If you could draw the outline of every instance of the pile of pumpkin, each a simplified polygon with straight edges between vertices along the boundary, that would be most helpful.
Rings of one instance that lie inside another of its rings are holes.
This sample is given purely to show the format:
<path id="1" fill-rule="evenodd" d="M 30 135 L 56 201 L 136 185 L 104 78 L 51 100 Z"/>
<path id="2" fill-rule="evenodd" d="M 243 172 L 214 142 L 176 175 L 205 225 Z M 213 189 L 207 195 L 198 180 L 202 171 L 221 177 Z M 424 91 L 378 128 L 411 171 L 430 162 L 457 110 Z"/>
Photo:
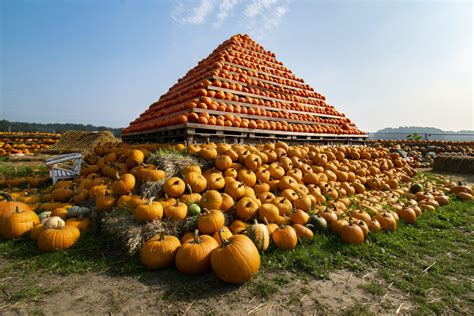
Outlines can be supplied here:
<path id="1" fill-rule="evenodd" d="M 433 166 L 434 158 L 440 154 L 447 153 L 461 155 L 474 155 L 474 141 L 450 141 L 428 140 L 370 140 L 368 145 L 375 146 L 381 146 L 392 149 L 392 151 L 403 150 L 410 159 L 408 161 L 409 165 L 415 168 L 424 168 Z"/>
<path id="2" fill-rule="evenodd" d="M 0 157 L 17 154 L 23 154 L 28 155 L 35 154 L 47 148 L 52 144 L 56 143 L 59 138 L 59 134 L 48 133 L 38 132 L 0 132 Z"/>
<path id="3" fill-rule="evenodd" d="M 30 188 L 38 188 L 48 183 L 50 179 L 48 176 L 43 176 L 39 174 L 43 171 L 39 170 L 32 171 L 37 174 L 30 176 L 24 176 L 19 177 L 15 176 L 7 176 L 3 178 L 4 174 L 0 176 L 0 188 L 17 188 L 27 186 Z M 32 190 L 35 191 L 37 190 Z"/>
<path id="4" fill-rule="evenodd" d="M 123 135 L 189 122 L 210 125 L 295 132 L 363 135 L 365 132 L 359 130 L 350 119 L 325 102 L 325 97 L 315 91 L 275 59 L 275 54 L 265 50 L 248 36 L 239 34 L 233 36 L 220 45 L 206 58 L 202 60 L 155 102 L 126 128 L 121 131 Z M 195 109 L 219 111 L 218 115 L 211 115 L 204 111 L 195 111 Z M 301 121 L 300 122 L 274 121 L 276 117 Z M 300 111 L 299 115 L 284 110 L 293 110 Z M 332 117 L 320 116 L 313 114 L 326 114 Z"/>
<path id="5" fill-rule="evenodd" d="M 26 196 L 21 197 L 17 194 L 12 195 L 21 201 L 15 201 L 11 195 L 0 192 L 0 196 L 5 200 L 0 203 L 0 235 L 7 240 L 23 237 L 25 234 L 29 234 L 30 238 L 37 241 L 38 246 L 40 250 L 48 252 L 67 249 L 73 246 L 78 240 L 80 236 L 80 230 L 87 230 L 90 225 L 90 220 L 85 217 L 90 211 L 86 208 L 70 205 L 63 208 L 56 208 L 52 211 L 44 211 L 38 214 L 27 204 L 20 200 L 25 201 Z"/>
<path id="6" fill-rule="evenodd" d="M 420 184 L 411 182 L 416 173 L 399 155 L 382 148 L 354 147 L 328 147 L 309 145 L 290 146 L 282 141 L 277 143 L 253 146 L 236 144 L 177 145 L 175 150 L 183 150 L 206 161 L 206 168 L 189 164 L 177 175 L 169 175 L 147 161 L 147 157 L 157 149 L 156 145 L 104 147 L 96 150 L 96 155 L 86 157 L 87 165 L 83 167 L 80 177 L 74 181 L 60 181 L 41 194 L 33 193 L 27 201 L 25 196 L 16 196 L 42 212 L 39 217 L 24 206 L 13 205 L 11 201 L 0 202 L 2 230 L 8 232 L 18 223 L 25 226 L 12 237 L 20 236 L 31 230 L 30 236 L 38 236 L 38 245 L 42 250 L 63 249 L 72 246 L 73 242 L 45 247 L 39 246 L 43 239 L 51 240 L 51 229 L 71 242 L 79 230 L 70 228 L 89 221 L 85 210 L 74 206 L 94 199 L 97 212 L 108 212 L 116 207 L 128 210 L 135 220 L 142 223 L 156 221 L 183 221 L 193 216 L 197 221 L 197 230 L 187 232 L 184 236 L 173 236 L 162 233 L 148 240 L 141 249 L 140 257 L 144 265 L 152 269 L 160 269 L 174 264 L 179 271 L 186 274 L 199 274 L 211 269 L 225 282 L 242 283 L 251 278 L 258 270 L 260 263 L 259 251 L 265 251 L 272 241 L 276 248 L 291 250 L 302 240 L 311 240 L 316 232 L 328 230 L 340 236 L 342 241 L 349 244 L 362 244 L 368 233 L 381 230 L 394 231 L 400 219 L 412 224 L 425 211 L 431 211 L 449 202 L 447 192 L 451 190 L 464 200 L 472 200 L 472 188 L 449 182 Z M 140 189 L 145 182 L 162 183 L 162 189 L 157 195 L 147 199 L 141 195 Z M 82 217 L 62 222 L 67 217 Z"/>

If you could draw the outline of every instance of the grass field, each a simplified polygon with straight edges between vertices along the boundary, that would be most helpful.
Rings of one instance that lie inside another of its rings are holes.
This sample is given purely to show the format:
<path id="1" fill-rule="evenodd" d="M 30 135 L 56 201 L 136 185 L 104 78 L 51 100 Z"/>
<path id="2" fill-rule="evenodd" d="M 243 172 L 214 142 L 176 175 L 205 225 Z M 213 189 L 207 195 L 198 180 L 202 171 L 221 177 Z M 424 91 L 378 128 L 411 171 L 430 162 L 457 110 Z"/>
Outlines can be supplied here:
<path id="1" fill-rule="evenodd" d="M 393 233 L 371 233 L 363 246 L 351 246 L 343 244 L 332 234 L 317 234 L 313 240 L 289 252 L 271 249 L 262 255 L 262 267 L 257 278 L 241 287 L 225 285 L 211 273 L 196 277 L 181 276 L 173 268 L 161 271 L 148 271 L 140 263 L 137 257 L 130 258 L 114 248 L 114 241 L 93 232 L 85 234 L 74 248 L 67 251 L 48 254 L 40 253 L 32 240 L 0 241 L 0 312 L 11 311 L 46 313 L 63 310 L 55 308 L 54 300 L 58 297 L 67 301 L 68 281 L 78 279 L 93 284 L 103 277 L 109 282 L 111 293 L 90 311 L 121 312 L 138 298 L 124 298 L 122 293 L 133 292 L 142 287 L 155 294 L 153 301 L 147 301 L 145 307 L 162 309 L 166 306 L 175 306 L 181 313 L 193 302 L 189 309 L 195 312 L 232 311 L 228 305 L 247 310 L 251 307 L 249 299 L 278 311 L 360 314 L 407 312 L 418 314 L 472 314 L 474 310 L 472 275 L 474 270 L 474 237 L 474 204 L 468 202 L 454 201 L 432 213 L 425 213 L 413 226 L 400 222 L 399 229 Z M 69 297 L 72 312 L 81 313 L 87 311 L 88 300 L 84 297 L 83 308 L 73 297 Z M 320 293 L 337 275 L 342 276 L 341 285 L 330 288 L 327 293 Z M 384 299 L 395 290 L 399 298 L 395 302 Z M 217 302 L 223 301 L 219 307 L 209 303 L 210 297 Z M 85 286 L 81 281 L 73 288 Z M 115 288 L 116 282 L 121 282 L 120 288 Z M 312 303 L 303 304 L 303 299 Z M 234 300 L 229 303 L 229 296 Z M 355 285 L 349 285 L 353 280 Z"/>

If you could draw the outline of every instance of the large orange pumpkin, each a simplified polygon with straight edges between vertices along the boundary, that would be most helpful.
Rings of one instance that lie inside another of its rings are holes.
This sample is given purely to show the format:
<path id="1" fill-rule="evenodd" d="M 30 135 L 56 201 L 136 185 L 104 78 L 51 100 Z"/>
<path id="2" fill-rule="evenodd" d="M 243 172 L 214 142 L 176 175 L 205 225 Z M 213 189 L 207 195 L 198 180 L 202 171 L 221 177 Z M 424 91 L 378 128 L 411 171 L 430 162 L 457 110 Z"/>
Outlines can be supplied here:
<path id="1" fill-rule="evenodd" d="M 251 279 L 258 271 L 260 266 L 260 256 L 257 249 L 252 241 L 246 235 L 235 235 L 226 240 L 221 240 L 222 246 L 213 251 L 211 255 L 211 265 L 214 272 L 218 277 L 220 279 L 227 283 L 238 284 L 244 283 Z"/>
<path id="2" fill-rule="evenodd" d="M 179 249 L 176 255 L 175 262 L 177 270 L 184 274 L 200 274 L 209 271 L 211 266 L 210 267 L 211 252 L 219 246 L 213 237 L 206 235 L 199 235 L 199 231 L 197 229 L 194 234 L 194 238 L 191 240 L 185 241 Z"/>

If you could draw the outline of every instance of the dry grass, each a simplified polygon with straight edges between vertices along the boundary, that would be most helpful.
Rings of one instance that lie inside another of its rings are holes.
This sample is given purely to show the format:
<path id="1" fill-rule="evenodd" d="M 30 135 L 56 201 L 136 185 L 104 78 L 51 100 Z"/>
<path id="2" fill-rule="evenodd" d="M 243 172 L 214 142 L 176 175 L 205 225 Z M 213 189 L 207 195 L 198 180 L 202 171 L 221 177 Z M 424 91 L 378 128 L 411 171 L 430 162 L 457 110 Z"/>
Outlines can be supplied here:
<path id="1" fill-rule="evenodd" d="M 197 228 L 197 217 L 189 217 L 182 221 L 169 220 L 163 219 L 145 223 L 138 223 L 128 211 L 123 209 L 115 208 L 110 212 L 104 214 L 102 221 L 102 231 L 112 239 L 110 240 L 115 240 L 115 247 L 126 252 L 131 256 L 137 253 L 146 241 L 162 232 L 168 235 L 178 236 L 178 238 L 188 231 L 192 231 Z"/>
<path id="2" fill-rule="evenodd" d="M 103 131 L 95 133 L 90 132 L 74 131 L 69 131 L 64 133 L 61 137 L 58 142 L 44 150 L 43 153 L 54 154 L 70 153 L 75 152 L 79 152 L 85 155 L 89 154 L 93 154 L 94 148 L 116 143 L 121 142 L 109 131 Z"/>
<path id="3" fill-rule="evenodd" d="M 189 155 L 185 152 L 181 151 L 169 150 L 161 149 L 156 152 L 150 155 L 146 163 L 151 163 L 157 166 L 157 168 L 162 170 L 166 172 L 167 178 L 175 176 L 180 176 L 184 167 L 191 165 L 198 165 L 202 168 L 205 164 L 205 161 L 199 157 Z"/>

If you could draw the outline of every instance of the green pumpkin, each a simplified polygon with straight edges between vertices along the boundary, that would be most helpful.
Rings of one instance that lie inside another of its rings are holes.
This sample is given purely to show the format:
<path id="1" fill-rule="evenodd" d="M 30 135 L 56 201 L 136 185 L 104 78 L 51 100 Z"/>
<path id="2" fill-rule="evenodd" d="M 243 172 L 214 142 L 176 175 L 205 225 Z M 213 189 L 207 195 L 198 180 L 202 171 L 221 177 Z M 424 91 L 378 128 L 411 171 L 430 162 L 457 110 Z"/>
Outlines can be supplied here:
<path id="1" fill-rule="evenodd" d="M 410 193 L 415 194 L 418 192 L 422 191 L 423 189 L 422 185 L 418 183 L 413 183 L 410 187 L 409 191 Z"/>
<path id="2" fill-rule="evenodd" d="M 312 230 L 315 231 L 326 231 L 327 229 L 327 221 L 322 217 L 318 215 L 311 215 L 309 218 L 309 219 L 308 223 L 312 225 Z"/>
<path id="3" fill-rule="evenodd" d="M 191 216 L 195 216 L 200 214 L 201 213 L 201 209 L 199 205 L 195 203 L 193 203 L 188 206 L 188 212 Z"/>

